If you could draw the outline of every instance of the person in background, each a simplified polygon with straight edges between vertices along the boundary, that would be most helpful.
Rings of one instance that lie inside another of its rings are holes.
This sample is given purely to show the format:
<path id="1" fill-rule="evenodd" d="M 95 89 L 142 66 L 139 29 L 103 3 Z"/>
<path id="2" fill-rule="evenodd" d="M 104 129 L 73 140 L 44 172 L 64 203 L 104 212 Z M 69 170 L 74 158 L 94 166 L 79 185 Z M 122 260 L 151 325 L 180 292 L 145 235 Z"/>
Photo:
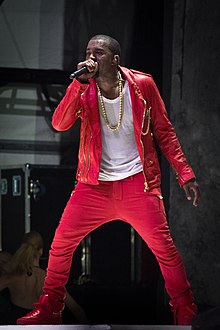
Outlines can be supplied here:
<path id="1" fill-rule="evenodd" d="M 12 258 L 12 254 L 8 252 L 4 251 L 0 251 L 0 277 L 8 274 L 9 270 L 9 262 L 10 262 Z"/>
<path id="2" fill-rule="evenodd" d="M 164 104 L 157 87 L 151 75 L 121 66 L 120 61 L 121 51 L 119 42 L 110 36 L 102 35 L 96 35 L 89 40 L 86 49 L 85 60 L 79 63 L 76 69 L 82 69 L 83 75 L 73 74 L 73 81 L 68 88 L 65 95 L 53 114 L 52 125 L 57 131 L 64 131 L 70 129 L 79 117 L 81 119 L 80 134 L 80 145 L 78 157 L 77 184 L 67 204 L 55 233 L 51 248 L 46 276 L 42 294 L 34 310 L 23 317 L 17 320 L 17 324 L 57 324 L 61 322 L 62 311 L 65 297 L 65 286 L 68 280 L 73 253 L 83 238 L 96 228 L 110 221 L 119 219 L 128 223 L 137 231 L 155 255 L 165 281 L 165 286 L 170 298 L 170 303 L 174 318 L 174 323 L 180 325 L 188 325 L 197 312 L 195 301 L 185 270 L 181 256 L 176 247 L 171 236 L 164 208 L 163 198 L 161 192 L 161 173 L 155 143 L 159 146 L 177 175 L 178 182 L 185 192 L 187 199 L 192 201 L 193 206 L 197 206 L 200 196 L 200 192 L 193 170 L 187 162 L 173 127 L 168 117 Z"/>
<path id="3" fill-rule="evenodd" d="M 12 307 L 10 299 L 10 294 L 8 288 L 4 288 L 0 293 L 0 324 L 2 324 L 3 320 L 2 316 L 4 316 Z M 9 265 L 12 258 L 12 254 L 8 252 L 4 251 L 0 251 L 0 280 L 3 276 L 7 276 L 9 273 Z"/>
<path id="4" fill-rule="evenodd" d="M 25 234 L 21 245 L 12 257 L 8 261 L 4 268 L 5 269 L 0 278 L 0 291 L 8 289 L 11 304 L 11 308 L 8 309 L 1 318 L 1 324 L 16 324 L 17 318 L 22 316 L 34 309 L 34 304 L 39 298 L 42 293 L 42 288 L 44 283 L 46 272 L 40 266 L 40 258 L 43 253 L 43 240 L 41 234 L 35 231 L 31 231 Z M 88 321 L 85 313 L 81 306 L 75 301 L 69 293 L 65 289 L 66 293 L 65 304 L 70 310 L 72 312 L 77 323 L 88 323 Z M 5 254 L 7 252 L 1 252 Z"/>

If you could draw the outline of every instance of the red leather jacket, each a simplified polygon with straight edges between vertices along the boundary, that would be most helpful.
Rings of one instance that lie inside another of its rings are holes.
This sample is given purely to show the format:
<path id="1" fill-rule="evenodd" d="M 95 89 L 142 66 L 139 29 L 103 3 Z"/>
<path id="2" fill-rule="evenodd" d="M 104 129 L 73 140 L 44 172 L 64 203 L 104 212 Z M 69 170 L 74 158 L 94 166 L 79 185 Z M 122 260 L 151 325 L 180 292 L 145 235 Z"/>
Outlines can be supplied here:
<path id="1" fill-rule="evenodd" d="M 138 149 L 143 165 L 143 173 L 145 180 L 145 190 L 149 190 L 160 186 L 161 174 L 157 153 L 155 147 L 155 140 L 165 156 L 176 173 L 180 186 L 189 180 L 195 177 L 192 169 L 188 164 L 184 155 L 173 127 L 168 118 L 164 104 L 154 81 L 150 75 L 134 70 L 130 70 L 124 67 L 119 67 L 128 82 L 131 96 L 135 137 Z M 89 84 L 82 84 L 75 80 L 71 83 L 67 89 L 66 94 L 56 109 L 53 115 L 52 122 L 53 127 L 59 131 L 68 130 L 75 122 L 79 117 L 81 118 L 80 143 L 78 158 L 77 180 L 87 184 L 97 185 L 102 151 L 101 131 L 96 84 L 95 79 L 89 79 Z"/>

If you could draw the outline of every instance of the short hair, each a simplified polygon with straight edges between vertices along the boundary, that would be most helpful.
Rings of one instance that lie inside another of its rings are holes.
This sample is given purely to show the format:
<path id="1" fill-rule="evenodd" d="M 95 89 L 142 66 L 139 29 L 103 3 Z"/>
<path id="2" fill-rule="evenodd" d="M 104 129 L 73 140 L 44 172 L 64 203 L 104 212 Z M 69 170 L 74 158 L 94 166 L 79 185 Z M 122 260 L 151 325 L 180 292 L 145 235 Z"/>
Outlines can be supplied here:
<path id="1" fill-rule="evenodd" d="M 92 40 L 96 40 L 100 39 L 106 42 L 107 42 L 108 46 L 108 47 L 112 53 L 113 55 L 117 55 L 121 56 L 121 48 L 119 42 L 115 39 L 109 36 L 101 34 L 99 34 L 94 36 L 90 39 Z"/>

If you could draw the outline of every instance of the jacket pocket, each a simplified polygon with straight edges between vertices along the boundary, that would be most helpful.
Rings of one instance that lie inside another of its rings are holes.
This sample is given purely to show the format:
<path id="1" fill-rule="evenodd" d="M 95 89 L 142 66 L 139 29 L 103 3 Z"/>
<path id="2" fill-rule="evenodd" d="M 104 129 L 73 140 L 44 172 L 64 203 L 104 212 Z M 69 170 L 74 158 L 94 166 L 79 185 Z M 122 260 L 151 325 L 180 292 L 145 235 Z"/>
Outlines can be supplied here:
<path id="1" fill-rule="evenodd" d="M 142 125 L 142 129 L 141 134 L 143 135 L 147 135 L 150 129 L 151 117 L 151 107 L 149 107 L 145 112 L 143 118 Z"/>

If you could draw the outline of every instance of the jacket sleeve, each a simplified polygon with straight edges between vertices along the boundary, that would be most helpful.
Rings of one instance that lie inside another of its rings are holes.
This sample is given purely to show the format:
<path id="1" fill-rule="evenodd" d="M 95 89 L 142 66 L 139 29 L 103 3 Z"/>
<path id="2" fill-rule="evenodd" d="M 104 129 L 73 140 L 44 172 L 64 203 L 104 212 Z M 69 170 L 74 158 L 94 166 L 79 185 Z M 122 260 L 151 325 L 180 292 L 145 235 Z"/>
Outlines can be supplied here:
<path id="1" fill-rule="evenodd" d="M 174 129 L 170 121 L 163 101 L 161 97 L 158 89 L 152 77 L 149 76 L 147 79 L 147 85 L 149 96 L 151 108 L 151 125 L 153 133 L 158 144 L 162 152 L 176 173 L 178 181 L 181 187 L 185 183 L 191 179 L 195 178 L 195 175 L 192 169 L 187 162 L 186 158 L 183 152 L 180 144 Z"/>
<path id="2" fill-rule="evenodd" d="M 81 107 L 81 95 L 85 90 L 88 86 L 87 84 L 80 84 L 75 78 L 73 81 L 68 87 L 65 95 L 59 104 L 54 113 L 52 117 L 52 126 L 58 131 L 62 131 L 67 130 L 72 127 L 76 120 L 78 119 Z"/>

